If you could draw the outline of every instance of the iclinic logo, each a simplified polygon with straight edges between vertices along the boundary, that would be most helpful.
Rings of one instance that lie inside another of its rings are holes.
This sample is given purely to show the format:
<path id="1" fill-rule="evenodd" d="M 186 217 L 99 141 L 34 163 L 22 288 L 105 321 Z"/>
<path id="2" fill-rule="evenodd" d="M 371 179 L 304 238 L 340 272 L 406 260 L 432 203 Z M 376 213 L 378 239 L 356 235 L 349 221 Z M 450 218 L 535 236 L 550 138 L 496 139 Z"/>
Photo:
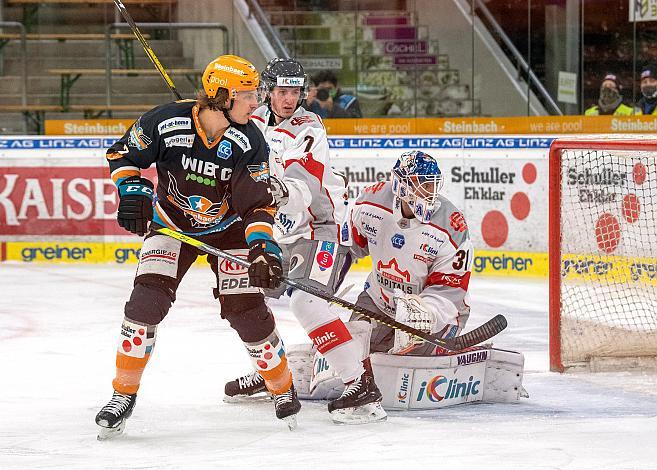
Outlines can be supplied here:
<path id="1" fill-rule="evenodd" d="M 419 392 L 416 398 L 418 402 L 427 399 L 432 402 L 439 402 L 445 399 L 452 399 L 460 397 L 466 397 L 472 395 L 476 395 L 480 392 L 478 388 L 481 382 L 478 380 L 474 380 L 474 376 L 470 376 L 467 383 L 459 383 L 456 378 L 449 380 L 444 376 L 438 375 L 427 381 L 423 381 L 420 386 Z"/>

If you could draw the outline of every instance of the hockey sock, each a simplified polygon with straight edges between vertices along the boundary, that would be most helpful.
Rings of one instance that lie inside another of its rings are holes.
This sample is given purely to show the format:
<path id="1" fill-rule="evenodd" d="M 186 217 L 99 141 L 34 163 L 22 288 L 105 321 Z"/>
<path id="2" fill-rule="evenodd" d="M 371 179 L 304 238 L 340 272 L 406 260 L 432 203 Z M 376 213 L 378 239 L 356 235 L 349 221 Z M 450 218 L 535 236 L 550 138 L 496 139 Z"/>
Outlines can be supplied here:
<path id="1" fill-rule="evenodd" d="M 139 388 L 141 378 L 146 365 L 152 353 L 156 337 L 156 326 L 143 324 L 132 321 L 126 317 L 123 321 L 118 349 L 116 357 L 116 376 L 112 383 L 115 390 L 120 393 L 127 394 L 133 394 L 137 392 Z"/>
<path id="2" fill-rule="evenodd" d="M 356 379 L 365 372 L 362 363 L 363 355 L 361 346 L 353 338 L 342 320 L 329 307 L 328 303 L 303 291 L 295 290 L 292 294 L 290 308 L 319 351 L 326 359 L 330 367 L 334 369 L 337 375 L 346 383 Z"/>
<path id="3" fill-rule="evenodd" d="M 273 394 L 279 394 L 287 392 L 290 388 L 292 384 L 292 376 L 288 367 L 283 343 L 275 329 L 268 337 L 261 341 L 244 343 L 254 366 L 258 373 L 264 378 L 267 389 Z"/>

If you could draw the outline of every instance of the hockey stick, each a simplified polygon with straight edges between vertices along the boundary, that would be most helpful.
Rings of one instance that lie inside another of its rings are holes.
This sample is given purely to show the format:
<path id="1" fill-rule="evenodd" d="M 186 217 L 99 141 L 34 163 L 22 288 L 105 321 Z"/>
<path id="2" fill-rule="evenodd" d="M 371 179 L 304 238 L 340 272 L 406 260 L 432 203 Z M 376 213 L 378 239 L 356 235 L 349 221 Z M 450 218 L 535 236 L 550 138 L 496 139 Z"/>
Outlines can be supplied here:
<path id="1" fill-rule="evenodd" d="M 133 19 L 122 2 L 122 0 L 114 0 L 115 4 L 130 27 L 133 33 L 141 43 L 146 54 L 167 84 L 171 91 L 174 93 L 178 100 L 182 100 L 183 99 L 177 90 L 172 80 L 167 73 L 154 52 L 138 28 Z"/>
<path id="2" fill-rule="evenodd" d="M 505 329 L 507 325 L 507 321 L 503 315 L 497 315 L 479 327 L 461 336 L 445 339 L 432 335 L 399 322 L 392 318 L 380 312 L 371 311 L 342 299 L 326 293 L 312 286 L 283 277 L 282 282 L 292 287 L 306 292 L 388 326 L 408 333 L 432 344 L 451 351 L 458 351 L 481 343 L 489 339 Z M 183 234 L 167 228 L 160 228 L 156 231 L 193 246 L 207 253 L 232 262 L 240 266 L 248 268 L 251 264 L 249 262 Z"/>

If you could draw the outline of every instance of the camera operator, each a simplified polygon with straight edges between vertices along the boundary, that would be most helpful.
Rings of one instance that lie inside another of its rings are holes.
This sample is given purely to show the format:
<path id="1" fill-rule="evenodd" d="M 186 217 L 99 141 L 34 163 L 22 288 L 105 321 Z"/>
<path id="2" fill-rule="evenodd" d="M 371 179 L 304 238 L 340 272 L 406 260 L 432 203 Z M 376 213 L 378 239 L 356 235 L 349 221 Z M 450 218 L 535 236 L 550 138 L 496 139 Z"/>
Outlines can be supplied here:
<path id="1" fill-rule="evenodd" d="M 320 72 L 311 78 L 313 85 L 310 89 L 306 100 L 303 106 L 308 110 L 317 114 L 322 118 L 360 118 L 362 115 L 356 98 L 352 95 L 342 94 L 340 90 L 337 86 L 337 78 L 332 71 L 326 70 Z"/>

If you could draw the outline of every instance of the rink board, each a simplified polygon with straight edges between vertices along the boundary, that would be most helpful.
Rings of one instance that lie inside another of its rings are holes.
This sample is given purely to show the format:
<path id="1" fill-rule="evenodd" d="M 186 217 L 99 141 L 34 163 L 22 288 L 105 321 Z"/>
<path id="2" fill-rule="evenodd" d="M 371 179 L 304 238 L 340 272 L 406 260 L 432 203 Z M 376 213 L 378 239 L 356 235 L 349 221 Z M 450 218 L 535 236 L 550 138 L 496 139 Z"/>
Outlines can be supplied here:
<path id="1" fill-rule="evenodd" d="M 444 193 L 465 215 L 476 252 L 472 273 L 486 275 L 543 276 L 547 275 L 547 223 L 548 153 L 553 137 L 524 135 L 450 136 L 330 136 L 333 166 L 344 172 L 349 181 L 349 195 L 352 202 L 365 187 L 388 178 L 390 169 L 399 155 L 412 149 L 421 149 L 438 158 L 445 178 Z M 106 149 L 116 140 L 117 136 L 75 137 L 22 137 L 0 138 L 0 259 L 23 262 L 79 262 L 133 263 L 138 257 L 139 237 L 127 235 L 115 222 L 118 199 L 104 158 Z M 155 176 L 152 168 L 143 173 L 151 180 Z M 355 269 L 369 269 L 369 264 L 361 262 Z"/>

